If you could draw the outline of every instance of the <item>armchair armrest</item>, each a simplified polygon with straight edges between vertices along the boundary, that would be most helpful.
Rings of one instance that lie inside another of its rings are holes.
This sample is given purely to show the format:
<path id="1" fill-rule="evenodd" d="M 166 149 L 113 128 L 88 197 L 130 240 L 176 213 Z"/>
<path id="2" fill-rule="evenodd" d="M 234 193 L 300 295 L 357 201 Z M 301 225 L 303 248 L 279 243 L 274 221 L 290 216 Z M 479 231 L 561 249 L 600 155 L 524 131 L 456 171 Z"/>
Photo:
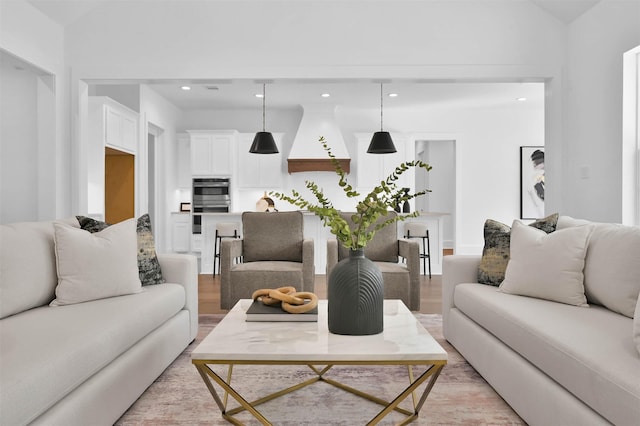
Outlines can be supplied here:
<path id="1" fill-rule="evenodd" d="M 442 292 L 443 331 L 445 338 L 447 337 L 448 315 L 450 310 L 455 307 L 454 302 L 455 285 L 462 283 L 477 283 L 478 271 L 480 263 L 481 255 L 452 255 L 443 257 Z"/>
<path id="2" fill-rule="evenodd" d="M 222 239 L 220 246 L 220 265 L 221 305 L 223 309 L 230 309 L 231 306 L 225 306 L 227 295 L 231 294 L 231 269 L 233 265 L 234 259 L 243 256 L 243 239 Z"/>
<path id="3" fill-rule="evenodd" d="M 399 249 L 399 255 L 406 259 L 406 264 L 409 271 L 410 299 L 410 310 L 416 311 L 420 309 L 421 296 L 420 273 L 420 252 L 418 240 L 402 239 L 398 239 Z"/>
<path id="4" fill-rule="evenodd" d="M 189 311 L 190 319 L 190 336 L 192 340 L 196 338 L 198 330 L 198 279 L 197 260 L 195 256 L 187 254 L 162 254 L 158 253 L 157 256 L 161 267 L 162 275 L 166 282 L 180 284 L 185 288 L 185 308 Z"/>
<path id="5" fill-rule="evenodd" d="M 302 258 L 303 266 L 303 291 L 308 292 L 313 292 L 315 285 L 315 263 L 314 240 L 307 238 L 303 240 Z"/>
<path id="6" fill-rule="evenodd" d="M 338 242 L 336 238 L 328 238 L 327 241 L 327 246 L 326 269 L 326 278 L 328 278 L 331 272 L 335 266 L 338 262 Z"/>

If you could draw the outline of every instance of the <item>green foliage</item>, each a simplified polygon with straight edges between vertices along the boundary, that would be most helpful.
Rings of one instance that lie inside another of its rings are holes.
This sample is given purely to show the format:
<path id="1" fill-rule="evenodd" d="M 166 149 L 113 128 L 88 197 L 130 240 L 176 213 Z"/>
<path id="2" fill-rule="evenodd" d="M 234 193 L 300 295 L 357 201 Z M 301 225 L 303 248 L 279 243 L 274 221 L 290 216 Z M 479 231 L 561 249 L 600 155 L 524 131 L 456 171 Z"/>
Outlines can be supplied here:
<path id="1" fill-rule="evenodd" d="M 294 190 L 288 195 L 277 192 L 270 192 L 272 196 L 290 203 L 304 210 L 308 210 L 320 217 L 323 222 L 345 247 L 354 250 L 364 248 L 373 237 L 377 231 L 396 222 L 420 215 L 418 211 L 405 215 L 398 215 L 376 225 L 369 229 L 380 217 L 386 215 L 388 210 L 407 201 L 432 191 L 424 190 L 411 194 L 403 188 L 399 188 L 396 183 L 400 176 L 411 168 L 421 168 L 427 171 L 431 170 L 431 166 L 421 161 L 410 161 L 399 164 L 392 173 L 360 201 L 356 205 L 355 214 L 350 218 L 353 222 L 353 228 L 341 217 L 340 213 L 324 195 L 322 189 L 312 181 L 305 181 L 306 186 L 316 198 L 316 202 L 311 202 L 305 199 L 298 191 Z M 339 162 L 333 154 L 324 137 L 320 137 L 319 141 L 328 155 L 339 178 L 338 184 L 349 199 L 361 196 L 347 181 L 346 175 Z"/>

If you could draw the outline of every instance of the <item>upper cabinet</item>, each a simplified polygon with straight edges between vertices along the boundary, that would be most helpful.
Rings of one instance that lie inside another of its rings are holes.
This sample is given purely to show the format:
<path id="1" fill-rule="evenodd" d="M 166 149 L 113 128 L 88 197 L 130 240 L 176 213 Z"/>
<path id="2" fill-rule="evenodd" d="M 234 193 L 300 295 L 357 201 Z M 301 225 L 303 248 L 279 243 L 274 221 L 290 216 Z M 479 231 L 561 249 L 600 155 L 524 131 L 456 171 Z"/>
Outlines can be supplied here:
<path id="1" fill-rule="evenodd" d="M 282 182 L 282 142 L 283 133 L 273 133 L 273 137 L 280 152 L 276 154 L 254 154 L 249 152 L 255 133 L 241 133 L 239 137 L 238 150 L 237 156 L 238 160 L 238 172 L 237 176 L 238 186 L 242 188 L 251 188 L 280 189 Z"/>
<path id="2" fill-rule="evenodd" d="M 238 131 L 211 131 L 189 130 L 189 138 L 191 158 L 191 176 L 230 176 L 232 173 L 233 155 L 233 148 L 237 144 L 238 136 Z"/>
<path id="3" fill-rule="evenodd" d="M 102 96 L 91 96 L 89 100 L 90 126 L 93 128 L 93 134 L 98 134 L 102 145 L 132 154 L 137 152 L 138 124 L 139 114 L 108 97 Z"/>
<path id="4" fill-rule="evenodd" d="M 401 135 L 391 135 L 398 152 L 391 154 L 368 154 L 367 150 L 371 140 L 372 133 L 356 135 L 358 149 L 357 160 L 357 187 L 364 189 L 372 189 L 393 172 L 397 166 L 403 162 L 413 160 L 414 154 L 407 156 L 406 142 L 407 138 Z M 397 182 L 398 186 L 405 187 L 415 187 L 411 181 L 413 178 L 413 171 L 409 170 L 403 174 Z"/>
<path id="5" fill-rule="evenodd" d="M 178 176 L 178 187 L 182 189 L 191 189 L 192 185 L 191 166 L 190 147 L 189 134 L 183 133 L 179 133 L 177 136 L 177 147 L 178 169 L 177 168 Z"/>

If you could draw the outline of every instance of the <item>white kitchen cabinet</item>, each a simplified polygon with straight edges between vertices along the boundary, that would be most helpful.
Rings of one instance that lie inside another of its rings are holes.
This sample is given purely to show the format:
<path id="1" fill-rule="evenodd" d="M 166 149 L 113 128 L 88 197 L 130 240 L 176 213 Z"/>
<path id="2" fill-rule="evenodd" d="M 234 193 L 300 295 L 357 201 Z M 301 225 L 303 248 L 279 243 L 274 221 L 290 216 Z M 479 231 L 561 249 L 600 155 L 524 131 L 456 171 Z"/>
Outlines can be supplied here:
<path id="1" fill-rule="evenodd" d="M 190 153 L 190 147 L 189 134 L 182 133 L 177 135 L 177 153 L 178 163 L 177 167 L 178 181 L 178 187 L 181 189 L 187 189 L 191 190 L 192 186 L 191 160 Z"/>
<path id="2" fill-rule="evenodd" d="M 190 130 L 189 135 L 191 166 L 191 176 L 231 176 L 234 156 L 233 153 L 238 137 L 237 131 L 212 131 Z"/>
<path id="3" fill-rule="evenodd" d="M 364 190 L 371 189 L 380 184 L 380 182 L 391 174 L 400 163 L 413 160 L 414 155 L 407 156 L 406 141 L 408 139 L 400 135 L 391 135 L 398 152 L 391 154 L 368 154 L 367 150 L 371 140 L 372 134 L 356 134 L 358 148 L 357 163 L 357 187 Z M 413 170 L 409 170 L 401 176 L 397 183 L 401 187 L 414 187 L 413 178 L 414 174 Z"/>
<path id="4" fill-rule="evenodd" d="M 252 188 L 275 189 L 281 188 L 282 182 L 282 133 L 274 133 L 273 136 L 276 144 L 280 152 L 276 154 L 253 154 L 249 152 L 255 133 L 241 133 L 239 136 L 237 157 L 238 161 L 238 173 L 236 179 L 240 188 Z"/>
<path id="5" fill-rule="evenodd" d="M 133 154 L 137 152 L 138 126 L 139 114 L 110 98 L 103 96 L 89 96 L 90 125 L 93 129 L 92 133 L 99 136 L 103 145 L 121 151 Z"/>
<path id="6" fill-rule="evenodd" d="M 191 231 L 190 220 L 191 217 L 189 213 L 179 213 L 175 212 L 171 214 L 172 245 L 173 252 L 189 252 L 190 250 Z"/>

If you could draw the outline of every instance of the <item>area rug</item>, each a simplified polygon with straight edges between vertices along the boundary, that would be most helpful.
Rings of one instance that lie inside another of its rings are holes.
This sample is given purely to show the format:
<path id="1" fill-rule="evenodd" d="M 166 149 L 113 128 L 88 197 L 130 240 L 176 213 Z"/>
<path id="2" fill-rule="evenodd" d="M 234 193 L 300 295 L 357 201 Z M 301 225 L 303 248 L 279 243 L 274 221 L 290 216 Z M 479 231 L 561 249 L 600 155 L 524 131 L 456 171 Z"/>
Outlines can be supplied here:
<path id="1" fill-rule="evenodd" d="M 419 425 L 524 425 L 525 423 L 442 336 L 442 315 L 416 314 L 416 317 L 448 353 L 449 359 L 414 424 Z M 118 421 L 116 425 L 227 425 L 214 401 L 190 359 L 190 353 L 225 315 L 200 315 L 199 336 L 165 371 Z M 275 425 L 364 425 L 380 411 L 381 406 L 357 397 L 320 381 L 299 391 L 258 406 L 259 410 Z M 252 400 L 313 376 L 306 366 L 239 366 L 234 369 L 234 382 L 242 394 Z M 334 379 L 389 400 L 406 386 L 406 368 L 393 366 L 375 367 L 349 366 L 336 366 L 331 372 Z M 402 420 L 401 414 L 393 413 L 378 424 L 396 424 Z M 249 413 L 241 413 L 236 417 L 247 425 L 259 424 Z M 402 407 L 409 408 L 411 402 L 406 400 Z M 215 370 L 222 374 L 225 370 L 221 367 Z M 229 406 L 236 406 L 231 400 Z"/>

